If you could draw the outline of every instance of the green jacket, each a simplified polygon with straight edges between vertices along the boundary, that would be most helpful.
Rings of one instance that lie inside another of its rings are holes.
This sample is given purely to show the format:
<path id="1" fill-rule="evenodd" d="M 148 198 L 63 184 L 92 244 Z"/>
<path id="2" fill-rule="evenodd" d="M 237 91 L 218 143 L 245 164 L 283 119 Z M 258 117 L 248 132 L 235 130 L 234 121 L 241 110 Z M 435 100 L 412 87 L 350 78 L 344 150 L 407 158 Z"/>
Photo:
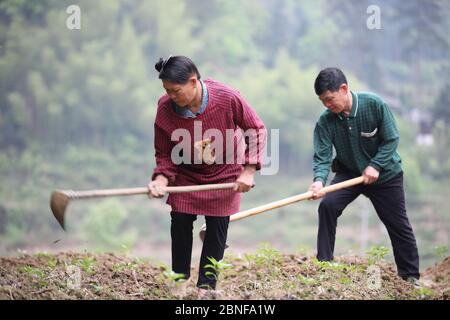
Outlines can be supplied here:
<path id="1" fill-rule="evenodd" d="M 323 113 L 316 124 L 314 132 L 314 155 L 313 159 L 314 181 L 320 180 L 326 185 L 333 157 L 333 146 L 336 153 L 336 159 L 355 177 L 361 175 L 365 168 L 370 165 L 381 173 L 375 184 L 380 184 L 388 181 L 402 171 L 400 157 L 396 151 L 399 141 L 399 133 L 392 113 L 384 101 L 378 96 L 372 93 L 352 93 L 353 101 L 351 113 L 349 117 L 339 114 L 335 114 L 328 110 Z"/>

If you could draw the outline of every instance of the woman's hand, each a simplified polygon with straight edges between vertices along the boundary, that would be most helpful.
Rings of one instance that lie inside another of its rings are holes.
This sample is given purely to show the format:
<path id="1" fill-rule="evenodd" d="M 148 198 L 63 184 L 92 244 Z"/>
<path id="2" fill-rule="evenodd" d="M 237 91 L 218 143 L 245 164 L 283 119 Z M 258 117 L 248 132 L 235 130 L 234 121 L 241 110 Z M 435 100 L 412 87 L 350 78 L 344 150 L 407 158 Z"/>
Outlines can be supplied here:
<path id="1" fill-rule="evenodd" d="M 255 185 L 254 181 L 254 177 L 256 170 L 256 165 L 246 165 L 243 170 L 241 174 L 236 181 L 236 184 L 233 190 L 237 192 L 247 192 Z"/>
<path id="2" fill-rule="evenodd" d="M 165 191 L 162 189 L 167 186 L 169 181 L 166 177 L 162 175 L 158 175 L 155 179 L 155 180 L 149 182 L 148 184 L 149 194 L 148 193 L 149 198 L 161 198 L 165 195 Z"/>

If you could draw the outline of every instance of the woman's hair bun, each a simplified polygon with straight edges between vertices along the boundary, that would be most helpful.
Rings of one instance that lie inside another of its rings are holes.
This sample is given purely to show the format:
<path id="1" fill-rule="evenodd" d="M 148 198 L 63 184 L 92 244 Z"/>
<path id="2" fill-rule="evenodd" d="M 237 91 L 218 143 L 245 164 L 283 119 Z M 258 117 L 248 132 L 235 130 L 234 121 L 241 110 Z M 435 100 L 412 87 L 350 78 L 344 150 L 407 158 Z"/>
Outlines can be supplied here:
<path id="1" fill-rule="evenodd" d="M 155 65 L 155 69 L 159 72 L 161 71 L 163 66 L 164 60 L 161 58 L 160 57 L 158 61 Z"/>

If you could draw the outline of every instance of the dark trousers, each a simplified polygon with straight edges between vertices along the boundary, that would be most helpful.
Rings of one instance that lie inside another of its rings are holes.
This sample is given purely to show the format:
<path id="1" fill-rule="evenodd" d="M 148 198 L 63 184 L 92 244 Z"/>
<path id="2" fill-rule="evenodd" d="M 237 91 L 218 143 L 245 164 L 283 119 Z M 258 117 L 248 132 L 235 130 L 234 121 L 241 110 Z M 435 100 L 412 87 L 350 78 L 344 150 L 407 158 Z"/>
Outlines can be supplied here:
<path id="1" fill-rule="evenodd" d="M 317 259 L 323 261 L 328 261 L 333 259 L 337 221 L 338 218 L 349 203 L 356 199 L 361 193 L 369 198 L 373 205 L 380 219 L 387 229 L 393 249 L 394 256 L 399 275 L 404 279 L 410 277 L 419 278 L 419 257 L 415 237 L 406 213 L 403 183 L 403 173 L 401 173 L 387 182 L 379 185 L 359 185 L 340 190 L 327 194 L 322 200 L 319 206 L 319 226 L 317 244 L 318 251 L 317 255 Z M 338 172 L 330 184 L 337 183 L 352 178 L 348 173 Z"/>
<path id="2" fill-rule="evenodd" d="M 214 270 L 210 268 L 205 268 L 205 265 L 210 264 L 208 257 L 211 257 L 218 261 L 222 260 L 226 244 L 228 225 L 230 220 L 229 216 L 225 217 L 217 217 L 205 216 L 206 225 L 207 227 L 201 255 L 199 269 L 199 275 L 196 287 L 208 289 L 215 289 L 216 285 L 216 274 Z M 192 254 L 193 232 L 193 222 L 197 219 L 197 215 L 175 212 L 171 212 L 171 227 L 172 249 L 172 270 L 177 273 L 184 274 L 187 280 L 190 276 L 191 258 Z M 212 274 L 207 273 L 212 271 Z"/>

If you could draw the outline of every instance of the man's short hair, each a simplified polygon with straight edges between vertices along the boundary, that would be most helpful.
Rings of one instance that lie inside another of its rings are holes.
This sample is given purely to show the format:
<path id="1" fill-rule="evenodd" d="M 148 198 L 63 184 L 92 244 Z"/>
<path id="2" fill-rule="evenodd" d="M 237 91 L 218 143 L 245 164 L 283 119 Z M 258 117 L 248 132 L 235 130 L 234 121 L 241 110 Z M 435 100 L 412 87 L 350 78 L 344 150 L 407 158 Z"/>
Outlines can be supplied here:
<path id="1" fill-rule="evenodd" d="M 333 68 L 328 68 L 321 70 L 316 79 L 314 85 L 315 91 L 318 96 L 329 90 L 329 91 L 334 92 L 338 90 L 342 84 L 347 84 L 347 80 L 344 74 L 340 69 L 332 67 Z"/>

